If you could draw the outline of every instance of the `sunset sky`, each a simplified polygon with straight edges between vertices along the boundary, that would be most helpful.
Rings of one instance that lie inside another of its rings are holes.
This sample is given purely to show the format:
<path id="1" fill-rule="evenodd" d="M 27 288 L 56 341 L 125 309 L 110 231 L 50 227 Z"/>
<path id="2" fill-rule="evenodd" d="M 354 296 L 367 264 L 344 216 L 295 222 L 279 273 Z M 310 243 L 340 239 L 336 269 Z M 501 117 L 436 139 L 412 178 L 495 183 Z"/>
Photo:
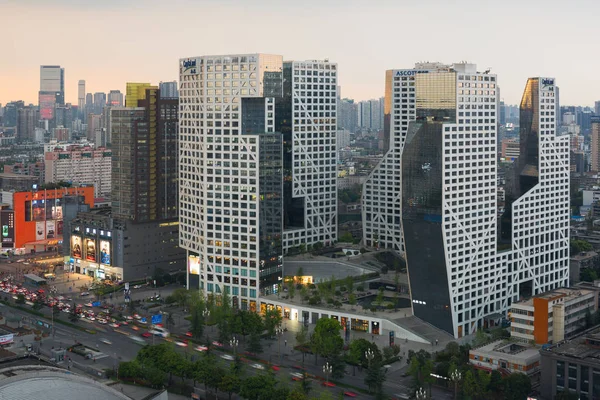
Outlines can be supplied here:
<path id="1" fill-rule="evenodd" d="M 527 78 L 531 76 L 555 76 L 561 89 L 561 105 L 593 105 L 595 100 L 600 100 L 600 53 L 598 49 L 600 0 L 573 0 L 569 2 L 552 0 L 417 0 L 146 0 L 0 0 L 0 24 L 2 28 L 0 62 L 0 103 L 21 99 L 36 104 L 39 87 L 39 65 L 59 65 L 65 68 L 67 102 L 77 104 L 77 81 L 85 78 L 88 92 L 107 92 L 112 89 L 125 90 L 125 81 L 153 82 L 177 80 L 178 58 L 200 55 L 259 52 L 281 54 L 287 59 L 329 59 L 338 63 L 342 96 L 362 100 L 383 96 L 385 69 L 410 68 L 418 61 L 458 62 L 464 60 L 478 64 L 479 71 L 489 68 L 497 74 L 502 96 L 507 103 L 516 104 L 519 100 Z"/>

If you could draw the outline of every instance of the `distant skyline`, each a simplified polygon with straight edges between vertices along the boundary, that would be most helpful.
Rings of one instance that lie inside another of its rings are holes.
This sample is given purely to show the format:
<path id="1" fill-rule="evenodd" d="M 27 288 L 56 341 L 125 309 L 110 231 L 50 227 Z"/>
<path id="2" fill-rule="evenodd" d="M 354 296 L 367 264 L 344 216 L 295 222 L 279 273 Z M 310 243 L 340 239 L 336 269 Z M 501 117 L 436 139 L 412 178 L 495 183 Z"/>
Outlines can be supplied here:
<path id="1" fill-rule="evenodd" d="M 490 2 L 478 0 L 459 0 L 450 3 L 444 0 L 407 1 L 403 0 L 306 0 L 293 2 L 282 0 L 115 0 L 90 1 L 70 0 L 0 0 L 0 22 L 3 34 L 0 68 L 0 104 L 20 99 L 37 105 L 40 65 L 60 65 L 65 68 L 65 101 L 77 105 L 77 84 L 80 79 L 85 80 L 87 93 L 117 91 L 125 92 L 125 82 L 158 82 L 177 80 L 179 58 L 212 54 L 245 53 L 263 53 L 282 54 L 286 60 L 325 59 L 338 63 L 341 95 L 360 101 L 384 96 L 384 70 L 410 68 L 418 61 L 459 62 L 463 60 L 477 64 L 480 71 L 488 69 L 497 74 L 502 97 L 507 104 L 518 104 L 528 77 L 543 76 L 555 77 L 561 90 L 561 105 L 593 106 L 600 97 L 600 55 L 593 47 L 600 33 L 596 18 L 600 13 L 600 2 L 592 0 L 575 0 L 568 3 L 539 0 Z"/>

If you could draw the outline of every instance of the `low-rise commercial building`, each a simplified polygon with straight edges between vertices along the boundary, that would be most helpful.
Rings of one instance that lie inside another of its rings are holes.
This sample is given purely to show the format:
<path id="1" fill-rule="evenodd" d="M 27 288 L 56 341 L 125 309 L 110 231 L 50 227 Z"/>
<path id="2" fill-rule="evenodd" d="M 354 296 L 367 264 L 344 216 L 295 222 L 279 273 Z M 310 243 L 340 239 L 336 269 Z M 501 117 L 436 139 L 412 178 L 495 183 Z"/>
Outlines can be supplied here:
<path id="1" fill-rule="evenodd" d="M 533 297 L 527 300 L 515 303 L 510 307 L 509 318 L 511 322 L 511 337 L 523 342 L 540 344 L 556 343 L 570 337 L 585 328 L 586 315 L 594 313 L 597 309 L 597 305 L 595 292 L 591 290 L 560 288 Z"/>
<path id="2" fill-rule="evenodd" d="M 596 326 L 569 340 L 557 343 L 540 351 L 541 359 L 541 379 L 540 390 L 543 399 L 553 399 L 556 394 L 566 391 L 574 393 L 582 400 L 600 399 L 600 327 Z"/>
<path id="3" fill-rule="evenodd" d="M 533 375 L 539 372 L 540 360 L 541 357 L 537 348 L 523 344 L 499 340 L 469 351 L 469 362 L 476 368 L 488 371 L 497 370 L 502 373 L 507 374 L 518 372 Z"/>
<path id="4" fill-rule="evenodd" d="M 580 281 L 580 275 L 583 270 L 589 268 L 593 268 L 600 261 L 600 257 L 597 252 L 593 251 L 579 253 L 570 257 L 570 281 L 572 285 Z"/>

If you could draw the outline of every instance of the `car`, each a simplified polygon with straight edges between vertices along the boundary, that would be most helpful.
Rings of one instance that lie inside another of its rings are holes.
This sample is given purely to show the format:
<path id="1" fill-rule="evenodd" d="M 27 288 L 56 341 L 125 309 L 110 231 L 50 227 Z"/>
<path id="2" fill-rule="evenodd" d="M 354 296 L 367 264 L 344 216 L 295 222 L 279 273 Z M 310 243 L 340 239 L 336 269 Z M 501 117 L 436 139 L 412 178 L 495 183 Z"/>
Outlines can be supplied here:
<path id="1" fill-rule="evenodd" d="M 129 336 L 134 342 L 138 344 L 145 345 L 147 344 L 145 340 L 142 337 L 134 335 L 130 335 L 132 336 Z"/>
<path id="2" fill-rule="evenodd" d="M 254 363 L 250 365 L 253 368 L 260 370 L 265 370 L 265 366 L 259 363 Z"/>
<path id="3" fill-rule="evenodd" d="M 155 326 L 153 326 L 149 331 L 151 334 L 165 338 L 169 337 L 170 335 L 169 331 L 161 327 Z"/>
<path id="4" fill-rule="evenodd" d="M 136 289 L 142 288 L 141 287 L 141 285 L 136 285 L 131 288 Z"/>
<path id="5" fill-rule="evenodd" d="M 212 344 L 213 345 L 217 347 L 223 347 L 223 344 L 217 341 L 213 341 Z"/>
<path id="6" fill-rule="evenodd" d="M 108 345 L 112 345 L 112 342 L 109 340 L 105 338 L 102 338 L 98 340 L 103 343 Z"/>
<path id="7" fill-rule="evenodd" d="M 80 295 L 82 297 L 89 296 L 90 294 L 89 292 L 85 291 L 83 292 L 81 292 Z"/>
<path id="8" fill-rule="evenodd" d="M 135 320 L 140 320 L 143 318 L 138 314 L 137 313 L 133 315 L 133 318 L 137 319 Z"/>
<path id="9" fill-rule="evenodd" d="M 228 354 L 224 354 L 220 356 L 221 358 L 225 360 L 232 361 L 234 360 L 234 357 L 232 355 Z"/>
<path id="10" fill-rule="evenodd" d="M 93 307 L 93 304 L 90 302 L 89 302 L 84 305 L 87 307 Z"/>
<path id="11" fill-rule="evenodd" d="M 208 351 L 208 347 L 207 346 L 199 345 L 194 348 L 197 351 L 201 352 Z"/>
<path id="12" fill-rule="evenodd" d="M 322 385 L 328 387 L 333 387 L 337 386 L 333 383 L 328 381 L 324 382 L 323 381 Z"/>
<path id="13" fill-rule="evenodd" d="M 135 331 L 139 331 L 140 328 L 134 325 L 132 325 L 131 329 L 133 329 Z"/>
<path id="14" fill-rule="evenodd" d="M 87 319 L 88 318 L 90 321 L 94 321 L 97 319 L 92 315 L 88 315 Z"/>
<path id="15" fill-rule="evenodd" d="M 113 328 L 119 328 L 120 326 L 120 324 L 118 323 L 110 323 L 109 326 Z"/>
<path id="16" fill-rule="evenodd" d="M 189 337 L 193 337 L 193 333 L 189 331 L 185 333 L 185 336 Z"/>
<path id="17" fill-rule="evenodd" d="M 98 321 L 98 323 L 103 324 L 107 324 L 107 320 L 102 318 L 100 318 L 96 321 Z"/>
<path id="18" fill-rule="evenodd" d="M 304 374 L 296 372 L 292 372 L 289 374 L 293 377 L 291 379 L 294 381 L 299 381 L 304 380 Z"/>
<path id="19" fill-rule="evenodd" d="M 142 337 L 147 338 L 151 337 L 153 335 L 149 332 L 145 332 L 141 334 Z"/>
<path id="20" fill-rule="evenodd" d="M 353 392 L 349 391 L 345 391 L 343 394 L 345 395 L 343 396 L 350 397 L 357 397 L 357 394 Z"/>
<path id="21" fill-rule="evenodd" d="M 174 341 L 175 345 L 179 346 L 180 347 L 187 347 L 188 345 L 189 344 L 183 341 L 176 341 L 178 340 Z"/>

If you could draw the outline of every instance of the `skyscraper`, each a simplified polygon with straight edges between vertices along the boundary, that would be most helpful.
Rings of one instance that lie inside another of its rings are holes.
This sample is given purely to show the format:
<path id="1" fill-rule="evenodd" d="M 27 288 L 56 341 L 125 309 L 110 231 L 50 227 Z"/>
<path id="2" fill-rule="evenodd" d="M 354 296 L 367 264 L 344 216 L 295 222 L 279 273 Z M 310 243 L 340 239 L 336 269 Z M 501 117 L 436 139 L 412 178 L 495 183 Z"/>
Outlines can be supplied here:
<path id="1" fill-rule="evenodd" d="M 178 99 L 162 99 L 157 88 L 146 89 L 147 93 L 136 108 L 127 108 L 115 107 L 110 110 L 111 116 L 110 120 L 112 139 L 113 182 L 112 205 L 114 215 L 132 220 L 137 223 L 176 219 L 178 215 L 178 198 L 173 193 L 177 193 L 178 115 Z"/>
<path id="2" fill-rule="evenodd" d="M 159 83 L 159 87 L 162 99 L 163 98 L 178 98 L 179 94 L 177 85 L 178 85 L 176 81 L 171 81 L 173 82 L 161 82 Z"/>
<path id="3" fill-rule="evenodd" d="M 56 104 L 60 105 L 64 105 L 65 94 L 64 87 L 64 69 L 59 66 L 48 66 L 42 65 L 40 68 L 40 86 L 39 97 L 40 117 L 41 119 L 50 121 L 54 119 L 54 109 Z"/>
<path id="4" fill-rule="evenodd" d="M 118 90 L 111 90 L 108 95 L 107 101 L 107 105 L 111 107 L 123 107 L 124 103 L 124 98 L 122 93 Z"/>
<path id="5" fill-rule="evenodd" d="M 39 112 L 37 107 L 31 106 L 26 106 L 17 110 L 17 123 L 16 138 L 18 143 L 33 141 L 35 137 L 34 133 L 39 119 Z"/>
<path id="6" fill-rule="evenodd" d="M 595 104 L 594 109 L 594 113 L 595 111 L 596 116 L 600 116 L 600 101 L 596 101 Z"/>
<path id="7" fill-rule="evenodd" d="M 85 94 L 86 96 L 85 87 L 85 80 L 79 80 L 78 85 L 78 110 L 82 120 L 83 120 L 83 116 L 85 113 Z"/>
<path id="8" fill-rule="evenodd" d="M 521 153 L 516 170 L 519 190 L 507 202 L 510 223 L 508 248 L 498 250 L 496 180 L 496 137 L 497 133 L 496 76 L 477 72 L 475 66 L 470 64 L 453 65 L 393 71 L 394 97 L 401 93 L 402 87 L 409 87 L 406 112 L 401 102 L 391 113 L 392 121 L 404 112 L 409 118 L 403 140 L 392 133 L 392 142 L 404 142 L 401 157 L 401 217 L 414 314 L 458 338 L 499 322 L 499 315 L 506 313 L 512 302 L 568 284 L 569 166 L 568 136 L 556 136 L 554 79 L 534 77 L 528 81 L 521 103 Z M 364 194 L 372 195 L 369 187 Z"/>
<path id="9" fill-rule="evenodd" d="M 138 100 L 143 100 L 145 97 L 147 88 L 158 88 L 155 86 L 151 86 L 150 83 L 140 83 L 126 82 L 126 91 L 125 106 L 129 108 L 135 108 L 138 104 Z"/>
<path id="10" fill-rule="evenodd" d="M 591 162 L 591 172 L 600 172 L 600 116 L 594 116 L 591 120 L 591 144 L 590 148 Z"/>
<path id="11" fill-rule="evenodd" d="M 93 113 L 96 114 L 100 115 L 101 114 L 103 109 L 106 105 L 107 101 L 106 93 L 102 92 L 96 92 L 98 93 L 94 93 L 93 98 L 94 103 L 93 104 Z"/>
<path id="12" fill-rule="evenodd" d="M 188 268 L 191 286 L 195 279 L 207 293 L 229 292 L 235 306 L 255 311 L 257 295 L 276 292 L 281 279 L 283 250 L 304 244 L 329 243 L 337 239 L 337 208 L 335 156 L 337 74 L 336 65 L 327 61 L 285 62 L 277 55 L 252 54 L 196 57 L 180 60 L 180 246 L 188 250 Z"/>

